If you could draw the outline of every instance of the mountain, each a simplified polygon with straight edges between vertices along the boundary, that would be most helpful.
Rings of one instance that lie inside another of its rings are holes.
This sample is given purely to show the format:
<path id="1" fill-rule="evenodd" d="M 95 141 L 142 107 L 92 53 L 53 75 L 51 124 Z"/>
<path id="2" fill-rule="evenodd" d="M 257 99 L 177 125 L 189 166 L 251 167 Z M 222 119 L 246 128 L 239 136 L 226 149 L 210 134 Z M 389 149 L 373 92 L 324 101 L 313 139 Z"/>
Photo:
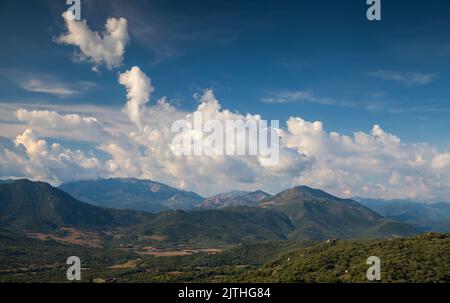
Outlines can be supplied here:
<path id="1" fill-rule="evenodd" d="M 399 223 L 386 219 L 355 201 L 337 198 L 322 191 L 305 187 L 296 187 L 266 198 L 258 203 L 262 207 L 230 206 L 221 209 L 171 210 L 155 214 L 149 214 L 144 212 L 103 208 L 82 202 L 63 191 L 43 182 L 33 182 L 26 180 L 19 180 L 0 185 L 0 228 L 16 231 L 57 231 L 64 227 L 71 227 L 84 230 L 107 230 L 114 234 L 119 233 L 121 238 L 120 243 L 143 243 L 142 239 L 151 245 L 190 245 L 203 246 L 235 244 L 249 242 L 286 239 L 315 241 L 333 238 L 347 238 L 407 236 L 417 233 L 415 229 L 404 223 Z M 245 193 L 241 192 L 227 197 L 262 197 L 267 195 L 262 192 Z M 161 188 L 156 192 L 161 194 L 165 188 Z M 134 180 L 127 180 L 129 184 L 134 184 Z"/>
<path id="2" fill-rule="evenodd" d="M 173 210 L 162 212 L 156 215 L 136 211 L 101 208 L 78 200 L 61 190 L 43 182 L 34 182 L 27 180 L 19 180 L 0 185 L 0 231 L 4 230 L 6 235 L 18 235 L 29 232 L 44 232 L 47 236 L 51 232 L 53 236 L 61 232 L 64 228 L 71 227 L 78 230 L 91 231 L 101 230 L 118 232 L 124 237 L 124 241 L 132 240 L 135 244 L 141 236 L 146 236 L 150 239 L 154 236 L 158 243 L 193 245 L 218 245 L 235 244 L 249 241 L 285 239 L 288 232 L 292 229 L 292 225 L 286 216 L 275 211 L 258 208 L 232 208 L 225 210 L 203 210 L 191 211 Z M 107 241 L 103 236 L 103 241 Z"/>
<path id="3" fill-rule="evenodd" d="M 303 186 L 299 186 L 284 191 L 272 196 L 268 195 L 263 201 L 253 202 L 259 207 L 249 207 L 245 206 L 233 207 L 228 205 L 246 202 L 242 197 L 247 197 L 251 194 L 259 196 L 253 193 L 238 191 L 234 191 L 222 194 L 206 199 L 209 204 L 202 203 L 201 206 L 219 208 L 190 211 L 169 211 L 158 214 L 154 219 L 139 226 L 131 228 L 129 234 L 136 235 L 144 235 L 157 238 L 162 238 L 175 243 L 188 243 L 192 245 L 233 244 L 250 241 L 275 240 L 287 239 L 305 241 L 319 241 L 329 239 L 375 238 L 411 236 L 419 232 L 410 225 L 385 218 L 354 200 L 338 198 L 323 191 Z"/>
<path id="4" fill-rule="evenodd" d="M 182 209 L 184 210 L 196 208 L 204 199 L 200 196 L 192 192 L 180 190 L 161 183 L 149 180 L 141 180 L 130 178 L 114 178 L 110 179 L 105 179 L 78 181 L 63 184 L 58 187 L 78 199 L 92 204 L 97 206 L 120 209 L 128 209 L 139 210 L 154 213 L 172 209 Z"/>
<path id="5" fill-rule="evenodd" d="M 77 200 L 68 194 L 43 182 L 34 182 L 27 180 L 17 180 L 12 182 L 0 184 L 0 228 L 12 230 L 48 231 L 57 229 L 61 227 L 73 227 L 85 229 L 96 229 L 111 228 L 121 226 L 127 226 L 141 222 L 151 217 L 151 214 L 140 213 L 133 211 L 123 211 L 100 208 Z"/>
<path id="6" fill-rule="evenodd" d="M 347 238 L 408 236 L 418 233 L 413 227 L 404 223 L 399 223 L 392 220 L 386 219 L 377 213 L 367 208 L 354 200 L 338 198 L 318 189 L 314 189 L 304 186 L 299 186 L 281 192 L 272 197 L 262 201 L 261 206 L 267 208 L 276 210 L 287 215 L 295 226 L 295 230 L 289 234 L 289 238 L 294 239 L 321 240 L 329 238 Z"/>
<path id="7" fill-rule="evenodd" d="M 4 180 L 0 180 L 0 184 L 4 184 L 11 183 L 15 180 L 9 179 L 2 179 Z"/>
<path id="8" fill-rule="evenodd" d="M 199 206 L 203 208 L 210 209 L 219 209 L 227 207 L 240 206 L 257 206 L 263 200 L 271 197 L 271 195 L 261 190 L 251 192 L 247 191 L 232 191 L 215 195 L 211 197 L 205 199 Z"/>
<path id="9" fill-rule="evenodd" d="M 282 239 L 286 239 L 288 234 L 292 231 L 294 227 L 287 216 L 274 210 L 258 208 L 240 207 L 235 207 L 222 210 L 207 210 L 185 211 L 180 210 L 163 212 L 158 214 L 152 219 L 140 225 L 130 228 L 127 233 L 133 235 L 143 235 L 156 238 L 162 238 L 171 243 L 190 245 L 205 246 L 243 243 L 250 242 Z"/>
<path id="10" fill-rule="evenodd" d="M 362 198 L 354 198 L 362 204 L 385 217 L 401 222 L 407 223 L 414 226 L 420 230 L 425 231 L 450 232 L 450 203 L 425 203 L 407 200 L 382 200 Z"/>

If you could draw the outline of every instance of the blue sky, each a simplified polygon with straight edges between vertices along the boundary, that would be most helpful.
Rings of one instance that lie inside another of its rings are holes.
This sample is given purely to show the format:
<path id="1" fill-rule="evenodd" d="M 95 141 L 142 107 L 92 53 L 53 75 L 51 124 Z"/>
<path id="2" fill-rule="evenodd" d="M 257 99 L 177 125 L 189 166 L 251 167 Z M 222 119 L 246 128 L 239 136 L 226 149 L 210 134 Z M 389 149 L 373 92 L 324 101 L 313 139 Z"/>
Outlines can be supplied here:
<path id="1" fill-rule="evenodd" d="M 321 121 L 326 131 L 349 135 L 359 131 L 370 133 L 374 124 L 381 125 L 384 131 L 394 134 L 407 144 L 426 143 L 442 151 L 450 150 L 450 2 L 445 0 L 419 1 L 382 1 L 382 22 L 369 22 L 366 18 L 367 5 L 364 0 L 340 1 L 128 1 L 82 1 L 82 16 L 93 31 L 102 31 L 107 17 L 127 19 L 130 39 L 120 67 L 110 70 L 102 65 L 96 73 L 89 62 L 76 63 L 73 57 L 78 48 L 54 42 L 66 30 L 61 14 L 68 8 L 64 1 L 4 1 L 0 2 L 0 35 L 2 39 L 0 50 L 0 104 L 26 104 L 57 105 L 59 109 L 87 105 L 121 109 L 125 103 L 124 88 L 117 83 L 118 74 L 136 65 L 149 76 L 154 89 L 149 105 L 165 95 L 171 104 L 181 110 L 194 111 L 199 103 L 193 96 L 211 88 L 223 108 L 242 113 L 257 113 L 268 119 L 288 120 L 290 116 L 301 117 L 307 121 Z M 23 83 L 32 78 L 59 87 L 59 91 L 48 92 L 38 91 Z M 66 142 L 70 147 L 85 146 L 86 142 Z M 12 133 L 3 136 L 14 137 L 18 134 Z"/>
<path id="2" fill-rule="evenodd" d="M 450 87 L 449 83 L 450 47 L 450 2 L 433 0 L 424 5 L 424 1 L 382 1 L 382 22 L 369 23 L 365 17 L 366 1 L 260 1 L 254 3 L 207 1 L 132 1 L 126 4 L 115 1 L 86 1 L 82 2 L 82 17 L 88 20 L 93 29 L 101 29 L 107 16 L 124 17 L 130 20 L 130 31 L 134 41 L 127 47 L 124 68 L 137 64 L 150 73 L 157 89 L 154 96 L 166 96 L 187 108 L 194 108 L 196 104 L 191 95 L 206 88 L 213 88 L 225 107 L 244 112 L 260 111 L 265 117 L 284 119 L 291 115 L 300 114 L 307 119 L 323 121 L 328 129 L 348 133 L 362 129 L 369 129 L 373 123 L 382 124 L 388 130 L 411 142 L 430 142 L 442 147 L 450 147 Z M 2 46 L 1 50 L 2 92 L 0 98 L 5 101 L 25 101 L 45 98 L 48 102 L 69 103 L 102 103 L 119 107 L 122 102 L 122 91 L 109 71 L 102 69 L 102 75 L 92 73 L 88 65 L 72 65 L 70 61 L 73 49 L 56 44 L 51 39 L 62 31 L 64 25 L 60 14 L 67 7 L 63 1 L 2 1 L 0 8 Z M 85 81 L 95 82 L 96 88 L 80 95 L 63 99 L 26 92 L 8 82 L 10 71 L 21 73 L 43 73 L 66 82 Z M 261 100 L 283 91 L 308 91 L 318 98 L 336 100 L 327 105 L 310 102 L 291 102 L 294 104 L 264 104 Z M 436 75 L 430 83 L 409 85 L 399 82 L 380 79 L 369 74 L 380 70 L 401 73 L 415 72 Z"/>

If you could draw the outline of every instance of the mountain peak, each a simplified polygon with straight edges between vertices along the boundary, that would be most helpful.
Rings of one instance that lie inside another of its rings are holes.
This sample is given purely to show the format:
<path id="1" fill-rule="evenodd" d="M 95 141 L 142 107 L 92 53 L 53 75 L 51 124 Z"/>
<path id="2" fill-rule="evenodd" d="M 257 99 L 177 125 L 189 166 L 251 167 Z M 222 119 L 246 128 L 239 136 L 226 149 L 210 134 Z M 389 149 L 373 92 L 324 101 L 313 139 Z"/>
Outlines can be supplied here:
<path id="1" fill-rule="evenodd" d="M 41 181 L 34 181 L 27 179 L 23 178 L 25 179 L 18 179 L 12 180 L 9 182 L 0 183 L 2 185 L 10 185 L 11 187 L 20 188 L 24 188 L 30 190 L 45 190 L 54 191 L 55 189 L 53 186 L 48 183 Z"/>
<path id="2" fill-rule="evenodd" d="M 282 201 L 289 200 L 289 201 L 294 200 L 304 201 L 305 200 L 328 201 L 340 202 L 343 201 L 351 201 L 353 200 L 344 199 L 334 196 L 324 191 L 306 186 L 302 185 L 303 186 L 296 186 L 285 190 L 275 195 L 272 200 L 278 200 Z"/>
<path id="3" fill-rule="evenodd" d="M 297 227 L 294 233 L 298 237 L 303 237 L 307 234 L 309 238 L 316 239 L 323 239 L 324 235 L 330 238 L 340 238 L 369 237 L 373 236 L 382 237 L 394 234 L 408 235 L 416 232 L 413 228 L 404 224 L 395 223 L 385 219 L 375 212 L 355 201 L 348 199 L 342 199 L 334 196 L 323 191 L 305 186 L 297 186 L 281 192 L 269 199 L 264 200 L 261 204 L 262 207 L 274 209 L 289 216 L 291 222 Z"/>
<path id="4" fill-rule="evenodd" d="M 105 179 L 78 181 L 62 184 L 59 188 L 79 199 L 98 206 L 122 209 L 132 209 L 145 211 L 154 213 L 172 209 L 191 209 L 196 207 L 204 199 L 195 193 L 181 190 L 165 184 L 151 180 L 131 178 L 112 178 Z"/>
<path id="5" fill-rule="evenodd" d="M 322 190 L 313 188 L 303 185 L 299 186 L 296 186 L 291 189 L 292 190 L 296 192 L 305 196 L 309 196 L 311 197 L 324 199 L 328 199 L 336 201 L 341 201 L 346 200 L 348 199 L 343 199 L 332 195 Z"/>
<path id="6" fill-rule="evenodd" d="M 13 179 L 3 180 L 2 182 L 11 184 L 15 183 L 16 184 L 29 184 L 33 183 L 35 184 L 39 183 L 43 183 L 45 182 L 37 181 L 35 182 L 25 178 L 21 179 Z"/>

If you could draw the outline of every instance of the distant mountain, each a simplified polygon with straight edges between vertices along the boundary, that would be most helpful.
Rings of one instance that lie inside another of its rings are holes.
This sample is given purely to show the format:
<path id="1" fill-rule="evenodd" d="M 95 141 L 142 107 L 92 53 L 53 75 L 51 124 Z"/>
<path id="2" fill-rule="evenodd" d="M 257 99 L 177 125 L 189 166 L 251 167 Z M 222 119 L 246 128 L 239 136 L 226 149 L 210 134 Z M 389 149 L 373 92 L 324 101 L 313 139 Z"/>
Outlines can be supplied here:
<path id="1" fill-rule="evenodd" d="M 205 199 L 199 206 L 203 208 L 210 209 L 219 209 L 227 207 L 240 206 L 258 206 L 261 201 L 268 198 L 273 196 L 261 190 L 251 192 L 247 191 L 232 191 L 215 195 L 211 197 Z"/>
<path id="2" fill-rule="evenodd" d="M 373 210 L 385 217 L 394 219 L 394 220 L 410 224 L 423 231 L 450 232 L 450 203 L 424 203 L 406 200 L 382 200 L 363 198 L 355 198 L 360 203 Z"/>
<path id="3" fill-rule="evenodd" d="M 409 236 L 417 233 L 417 230 L 408 224 L 395 222 L 384 218 L 380 215 L 357 202 L 349 199 L 341 199 L 331 195 L 323 191 L 303 186 L 298 186 L 279 193 L 273 197 L 265 200 L 261 203 L 262 207 L 274 209 L 287 215 L 295 226 L 295 230 L 289 234 L 289 238 L 294 239 L 298 239 L 321 240 L 331 238 L 388 237 L 395 236 Z"/>
<path id="4" fill-rule="evenodd" d="M 153 219 L 138 226 L 130 228 L 129 234 L 134 235 L 142 234 L 153 237 L 161 238 L 178 243 L 188 243 L 192 245 L 231 244 L 240 243 L 244 241 L 254 241 L 284 239 L 312 241 L 319 241 L 327 239 L 374 238 L 411 236 L 419 232 L 410 225 L 385 218 L 354 200 L 338 198 L 323 191 L 303 186 L 298 186 L 284 191 L 274 196 L 238 191 L 234 191 L 218 195 L 205 200 L 209 204 L 201 203 L 203 207 L 220 208 L 213 209 L 190 211 L 171 211 L 160 213 Z M 260 197 L 267 196 L 263 200 L 251 203 L 259 207 L 231 207 L 231 203 L 250 203 L 245 198 L 251 194 Z"/>
<path id="5" fill-rule="evenodd" d="M 0 184 L 4 184 L 11 183 L 15 180 L 9 179 L 2 179 L 4 180 L 0 180 Z"/>
<path id="6" fill-rule="evenodd" d="M 111 228 L 121 226 L 128 226 L 132 224 L 137 224 L 152 216 L 149 214 L 132 211 L 125 211 L 106 209 L 100 208 L 77 200 L 68 194 L 43 182 L 34 182 L 27 180 L 17 180 L 9 183 L 0 184 L 0 228 L 12 230 L 48 231 L 57 229 L 61 227 L 73 227 L 85 229 L 96 229 Z"/>
<path id="7" fill-rule="evenodd" d="M 156 215 L 136 211 L 111 209 L 103 208 L 79 201 L 67 193 L 44 182 L 34 182 L 27 180 L 18 180 L 5 184 L 0 184 L 0 236 L 8 237 L 12 239 L 26 232 L 46 232 L 60 233 L 62 227 L 72 227 L 80 230 L 91 231 L 99 230 L 120 232 L 127 239 L 132 239 L 136 240 L 144 235 L 160 237 L 164 243 L 207 245 L 215 244 L 219 245 L 234 244 L 250 241 L 284 239 L 293 226 L 286 216 L 275 211 L 258 208 L 232 208 L 225 210 L 201 210 L 188 212 L 180 210 L 172 210 L 163 212 Z"/>
<path id="8" fill-rule="evenodd" d="M 78 181 L 63 184 L 58 187 L 76 198 L 94 205 L 104 207 L 120 209 L 129 209 L 138 210 L 155 213 L 172 209 L 181 209 L 186 210 L 196 208 L 204 199 L 204 198 L 192 192 L 180 190 L 164 184 L 149 180 L 141 180 L 130 178 L 114 178 L 110 179 L 105 179 Z"/>

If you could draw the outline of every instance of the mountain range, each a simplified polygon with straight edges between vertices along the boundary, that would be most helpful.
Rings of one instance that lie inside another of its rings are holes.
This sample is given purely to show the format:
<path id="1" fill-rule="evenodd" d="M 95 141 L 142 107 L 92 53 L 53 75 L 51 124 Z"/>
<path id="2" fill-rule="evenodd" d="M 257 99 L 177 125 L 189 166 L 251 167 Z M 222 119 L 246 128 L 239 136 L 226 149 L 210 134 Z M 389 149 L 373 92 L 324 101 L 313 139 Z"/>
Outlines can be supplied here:
<path id="1" fill-rule="evenodd" d="M 268 206 L 275 196 L 262 190 L 250 191 L 235 190 L 218 194 L 210 197 L 204 198 L 196 193 L 182 190 L 151 180 L 142 180 L 130 178 L 113 178 L 109 179 L 85 180 L 61 184 L 59 188 L 70 194 L 77 199 L 101 207 L 121 209 L 129 209 L 157 213 L 174 209 L 189 211 L 203 209 L 218 209 L 222 210 L 231 207 L 255 207 Z M 355 218 L 366 216 L 370 221 L 378 215 L 396 222 L 406 223 L 421 231 L 429 231 L 446 232 L 450 231 L 450 203 L 437 203 L 431 204 L 405 200 L 379 200 L 356 197 L 352 199 L 343 200 L 322 191 L 313 189 L 303 186 L 283 193 L 283 198 L 296 192 L 293 207 L 296 213 L 292 217 L 293 221 L 298 220 L 297 225 L 303 225 L 303 230 L 317 230 L 310 221 L 294 217 L 304 213 L 304 209 L 311 210 L 311 197 L 316 201 L 323 201 L 319 205 L 325 206 L 324 202 L 344 202 L 348 205 L 353 204 L 354 210 L 362 212 L 357 214 Z M 355 206 L 355 200 L 375 213 L 369 215 L 366 210 Z M 278 206 L 282 212 L 290 214 L 289 202 L 288 205 Z M 389 229 L 393 224 L 388 224 L 382 228 Z M 319 225 L 326 226 L 327 219 Z M 281 197 L 280 193 L 276 195 L 277 201 Z M 372 231 L 368 228 L 368 234 L 372 235 Z M 333 214 L 326 214 L 326 219 Z M 337 233 L 344 232 L 345 227 Z M 13 180 L 5 180 L 7 184 Z M 340 222 L 333 222 L 340 226 Z M 336 206 L 328 205 L 332 208 Z M 313 215 L 308 213 L 308 217 Z M 351 223 L 356 224 L 356 220 Z M 319 234 L 323 233 L 322 229 Z"/>
<path id="2" fill-rule="evenodd" d="M 112 178 L 110 179 L 87 180 L 64 183 L 58 188 L 80 200 L 102 207 L 139 210 L 154 213 L 172 209 L 192 209 L 198 206 L 205 199 L 193 192 L 180 190 L 162 183 L 149 180 L 142 180 L 131 178 Z"/>
<path id="3" fill-rule="evenodd" d="M 303 186 L 289 189 L 274 196 L 261 193 L 241 193 L 237 196 L 250 196 L 262 198 L 258 205 L 252 207 L 244 206 L 228 206 L 218 209 L 169 210 L 153 214 L 141 211 L 117 209 L 96 206 L 80 201 L 67 193 L 46 183 L 18 180 L 0 185 L 0 228 L 20 233 L 25 231 L 44 232 L 57 231 L 67 227 L 88 231 L 93 230 L 116 234 L 125 242 L 149 239 L 149 242 L 196 245 L 200 246 L 237 244 L 249 241 L 257 241 L 283 239 L 317 241 L 333 238 L 401 237 L 416 234 L 417 230 L 410 225 L 385 218 L 355 201 L 337 198 L 322 191 Z M 143 185 L 157 185 L 152 192 L 164 194 L 165 198 L 179 195 L 173 188 L 151 181 L 137 182 L 133 179 L 124 181 L 143 191 Z M 129 190 L 126 195 L 120 196 L 123 190 L 109 186 L 116 194 L 114 202 L 130 197 Z M 123 185 L 123 180 L 101 180 L 99 182 Z M 200 197 L 192 193 L 182 191 L 182 197 Z M 169 200 L 160 198 L 157 203 L 165 203 Z M 85 181 L 84 187 L 90 188 L 89 181 Z M 112 194 L 104 193 L 103 198 Z M 139 192 L 143 197 L 145 192 Z"/>
<path id="4" fill-rule="evenodd" d="M 107 207 L 121 209 L 132 209 L 155 213 L 173 209 L 190 210 L 198 208 L 211 209 L 219 209 L 236 206 L 258 206 L 259 202 L 271 196 L 271 195 L 261 190 L 253 191 L 240 191 L 236 190 L 219 194 L 206 198 L 204 198 L 193 192 L 180 190 L 162 183 L 150 180 L 142 180 L 131 178 L 111 178 L 109 179 L 85 180 L 60 184 L 59 188 L 80 200 L 102 207 Z"/>
<path id="5" fill-rule="evenodd" d="M 375 211 L 385 217 L 390 218 L 399 222 L 403 222 L 411 225 L 422 231 L 446 232 L 450 232 L 450 203 L 441 202 L 439 203 L 427 203 L 408 200 L 382 200 L 362 198 L 353 198 L 367 207 Z"/>

